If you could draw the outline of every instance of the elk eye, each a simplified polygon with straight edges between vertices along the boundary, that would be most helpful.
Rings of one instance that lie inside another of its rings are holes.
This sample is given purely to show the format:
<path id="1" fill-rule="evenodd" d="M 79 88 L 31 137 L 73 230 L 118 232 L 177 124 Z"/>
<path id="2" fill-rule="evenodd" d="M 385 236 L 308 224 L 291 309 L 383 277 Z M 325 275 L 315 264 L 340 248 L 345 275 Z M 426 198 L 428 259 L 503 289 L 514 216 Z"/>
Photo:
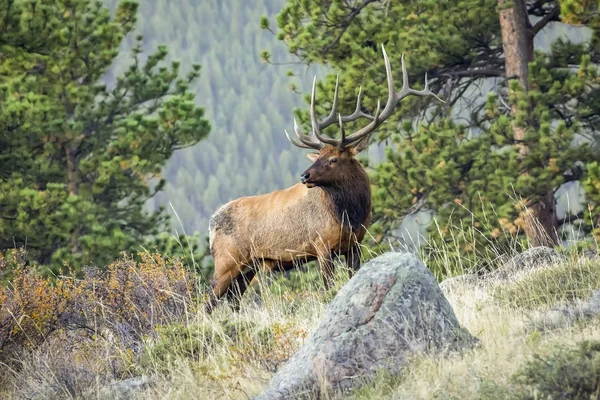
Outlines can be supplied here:
<path id="1" fill-rule="evenodd" d="M 338 161 L 337 158 L 331 158 L 330 161 L 330 163 L 336 163 Z"/>

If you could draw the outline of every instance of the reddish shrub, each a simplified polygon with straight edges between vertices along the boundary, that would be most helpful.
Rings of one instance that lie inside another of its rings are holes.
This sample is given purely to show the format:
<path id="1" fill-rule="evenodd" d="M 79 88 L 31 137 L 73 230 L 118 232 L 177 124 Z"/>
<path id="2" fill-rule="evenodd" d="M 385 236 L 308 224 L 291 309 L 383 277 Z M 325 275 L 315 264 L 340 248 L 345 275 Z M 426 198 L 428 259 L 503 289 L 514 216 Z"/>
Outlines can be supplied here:
<path id="1" fill-rule="evenodd" d="M 142 337 L 153 334 L 157 326 L 183 321 L 193 302 L 196 291 L 196 278 L 179 262 L 166 259 L 162 255 L 143 253 L 139 263 L 125 256 L 102 271 L 96 268 L 88 268 L 81 279 L 70 277 L 58 277 L 50 281 L 37 273 L 34 268 L 25 266 L 22 262 L 12 268 L 12 276 L 8 284 L 0 287 L 0 362 L 14 366 L 16 357 L 38 348 L 49 340 L 50 336 L 60 334 L 65 340 L 61 341 L 65 347 L 70 346 L 68 338 L 78 341 L 85 339 L 93 341 L 99 337 L 112 342 L 122 351 L 132 353 L 134 357 L 139 354 Z M 65 332 L 78 332 L 66 336 Z"/>

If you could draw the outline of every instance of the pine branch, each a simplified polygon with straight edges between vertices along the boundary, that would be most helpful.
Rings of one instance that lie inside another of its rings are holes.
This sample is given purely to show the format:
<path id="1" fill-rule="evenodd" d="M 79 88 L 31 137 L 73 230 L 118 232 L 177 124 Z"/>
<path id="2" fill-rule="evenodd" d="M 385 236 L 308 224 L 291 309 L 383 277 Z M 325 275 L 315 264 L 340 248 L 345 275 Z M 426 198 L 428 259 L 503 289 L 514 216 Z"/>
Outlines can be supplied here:
<path id="1" fill-rule="evenodd" d="M 559 5 L 550 10 L 551 11 L 547 14 L 539 21 L 532 27 L 532 32 L 534 36 L 544 28 L 551 22 L 555 21 L 559 21 L 560 9 Z"/>
<path id="2" fill-rule="evenodd" d="M 567 173 L 563 174 L 563 178 L 564 178 L 563 184 L 565 183 L 577 181 L 581 180 L 584 174 L 583 168 L 579 166 L 575 166 Z"/>
<path id="3" fill-rule="evenodd" d="M 543 7 L 547 4 L 550 3 L 554 3 L 555 0 L 537 0 L 528 8 L 527 12 L 531 15 L 540 16 L 544 16 L 546 13 L 547 8 Z"/>
<path id="4" fill-rule="evenodd" d="M 351 12 L 346 22 L 343 26 L 341 31 L 333 41 L 323 49 L 322 53 L 325 54 L 334 46 L 340 41 L 345 32 L 351 25 L 355 18 L 360 14 L 362 10 L 370 4 L 378 0 L 365 0 L 359 7 L 355 8 L 351 8 Z"/>
<path id="5" fill-rule="evenodd" d="M 500 69 L 490 68 L 492 69 L 469 69 L 454 71 L 448 71 L 442 70 L 438 72 L 431 73 L 430 76 L 432 78 L 446 76 L 454 78 L 471 77 L 477 78 L 498 77 L 504 77 L 506 72 Z"/>

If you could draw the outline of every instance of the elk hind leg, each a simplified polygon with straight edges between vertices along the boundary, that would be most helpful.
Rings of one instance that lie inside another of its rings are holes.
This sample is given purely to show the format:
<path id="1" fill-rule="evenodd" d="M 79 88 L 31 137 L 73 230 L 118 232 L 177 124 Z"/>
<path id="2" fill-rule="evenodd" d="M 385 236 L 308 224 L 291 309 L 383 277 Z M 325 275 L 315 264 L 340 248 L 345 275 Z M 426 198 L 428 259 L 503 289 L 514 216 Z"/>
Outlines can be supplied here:
<path id="1" fill-rule="evenodd" d="M 252 278 L 249 282 L 248 287 L 253 289 L 259 296 L 264 283 L 264 279 L 260 279 L 266 277 L 266 273 L 273 272 L 276 261 L 264 259 L 262 260 L 254 262 L 255 266 L 255 270 Z M 257 274 L 260 270 L 261 274 Z"/>
<path id="2" fill-rule="evenodd" d="M 229 256 L 221 256 L 223 257 L 215 256 L 215 270 L 213 280 L 211 285 L 212 289 L 209 296 L 209 300 L 205 307 L 206 313 L 211 313 L 214 308 L 220 299 L 230 291 L 232 284 L 242 272 L 243 265 L 240 265 L 240 262 Z"/>

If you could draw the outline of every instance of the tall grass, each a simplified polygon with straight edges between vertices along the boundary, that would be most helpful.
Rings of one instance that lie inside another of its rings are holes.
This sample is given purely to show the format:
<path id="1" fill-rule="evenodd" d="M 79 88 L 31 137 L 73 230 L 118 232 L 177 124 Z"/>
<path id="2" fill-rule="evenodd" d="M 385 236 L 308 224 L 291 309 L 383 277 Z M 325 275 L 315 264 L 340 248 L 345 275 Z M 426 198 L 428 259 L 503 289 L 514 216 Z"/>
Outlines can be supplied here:
<path id="1" fill-rule="evenodd" d="M 158 255 L 148 255 L 138 263 L 125 256 L 105 273 L 94 272 L 79 281 L 65 276 L 59 285 L 46 284 L 24 266 L 14 270 L 13 285 L 0 290 L 0 398 L 108 398 L 103 390 L 110 382 L 137 376 L 149 377 L 149 386 L 138 393 L 143 399 L 185 399 L 189 398 L 226 399 L 247 399 L 259 394 L 279 367 L 298 350 L 317 325 L 325 307 L 349 277 L 339 262 L 334 286 L 326 291 L 316 267 L 284 274 L 260 272 L 258 282 L 241 300 L 240 312 L 235 312 L 224 303 L 208 316 L 203 310 L 204 290 L 181 264 Z M 391 376 L 383 371 L 375 379 L 353 393 L 352 398 L 450 399 L 535 398 L 536 385 L 518 381 L 519 372 L 535 357 L 551 357 L 556 346 L 574 346 L 581 340 L 600 337 L 600 323 L 594 316 L 576 319 L 565 319 L 551 326 L 539 324 L 540 318 L 557 304 L 567 306 L 575 301 L 583 301 L 599 288 L 600 260 L 579 261 L 582 255 L 574 251 L 563 264 L 546 266 L 501 282 L 483 278 L 459 282 L 446 292 L 460 323 L 480 339 L 480 346 L 445 358 L 433 355 L 415 358 L 400 376 Z M 494 248 L 479 221 L 481 230 L 455 226 L 456 236 L 445 242 L 430 242 L 425 263 L 448 266 L 446 270 L 436 271 L 439 277 L 477 271 L 481 266 L 498 265 L 506 260 L 507 248 Z M 510 255 L 523 251 L 524 244 L 507 231 Z M 480 251 L 468 255 L 460 254 L 466 238 Z M 362 251 L 366 260 L 376 256 L 383 250 L 371 247 Z M 335 393 L 325 393 L 323 398 L 339 398 Z"/>

